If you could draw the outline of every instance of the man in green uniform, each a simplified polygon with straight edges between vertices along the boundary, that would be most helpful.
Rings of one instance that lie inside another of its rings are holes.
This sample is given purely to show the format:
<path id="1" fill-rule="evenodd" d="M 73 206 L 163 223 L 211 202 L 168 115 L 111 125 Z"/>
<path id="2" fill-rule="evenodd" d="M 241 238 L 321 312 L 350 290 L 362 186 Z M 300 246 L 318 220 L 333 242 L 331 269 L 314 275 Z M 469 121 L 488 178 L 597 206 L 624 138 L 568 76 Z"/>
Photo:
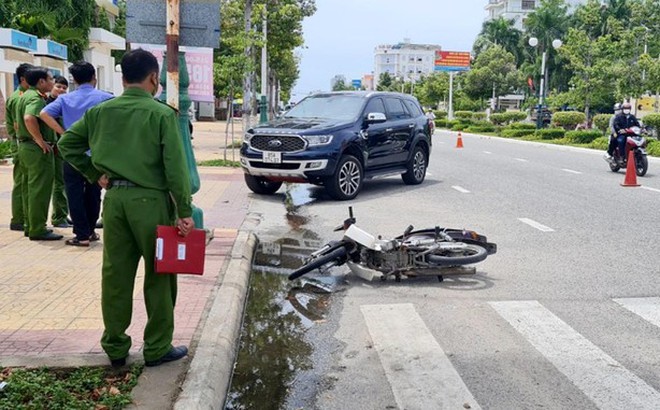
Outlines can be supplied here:
<path id="1" fill-rule="evenodd" d="M 58 240 L 64 237 L 46 229 L 46 224 L 53 185 L 54 171 L 53 145 L 55 141 L 54 133 L 39 117 L 41 111 L 46 105 L 45 96 L 53 88 L 53 76 L 44 68 L 32 68 L 26 72 L 26 79 L 30 87 L 19 100 L 16 109 L 16 121 L 18 125 L 16 136 L 19 144 L 18 153 L 20 165 L 23 173 L 23 201 L 26 218 L 25 234 L 32 240 Z"/>
<path id="2" fill-rule="evenodd" d="M 25 78 L 26 72 L 34 66 L 24 63 L 19 65 L 16 71 L 16 76 L 19 80 L 19 88 L 13 92 L 6 102 L 6 128 L 10 139 L 13 159 L 13 177 L 12 200 L 11 204 L 12 208 L 12 215 L 10 223 L 10 229 L 16 231 L 23 231 L 25 219 L 23 210 L 22 189 L 23 178 L 18 157 L 18 144 L 16 138 L 16 128 L 17 126 L 15 118 L 17 102 L 22 95 L 29 87 Z"/>
<path id="3" fill-rule="evenodd" d="M 187 235 L 193 228 L 190 186 L 176 112 L 172 108 L 153 99 L 158 87 L 158 62 L 152 54 L 139 48 L 126 53 L 121 62 L 125 92 L 119 97 L 102 103 L 88 110 L 81 119 L 65 132 L 58 144 L 64 159 L 84 175 L 91 182 L 96 181 L 107 190 L 103 205 L 104 227 L 103 237 L 104 241 L 102 276 L 102 310 L 105 329 L 101 341 L 102 346 L 114 366 L 124 365 L 131 345 L 131 338 L 125 332 L 131 322 L 134 282 L 140 257 L 144 258 L 145 274 L 143 291 L 148 318 L 144 333 L 144 357 L 147 367 L 182 358 L 188 353 L 185 346 L 173 347 L 174 309 L 177 290 L 176 275 L 157 275 L 154 270 L 156 225 L 172 225 L 175 221 L 181 235 Z M 91 158 L 85 154 L 91 147 Z"/>
<path id="4" fill-rule="evenodd" d="M 63 172 L 63 161 L 60 154 L 55 149 L 54 156 L 54 181 L 52 195 L 52 210 L 51 223 L 53 227 L 62 228 L 70 228 L 71 226 L 67 221 L 67 217 L 69 213 L 67 198 L 65 194 Z M 64 76 L 54 76 L 54 85 L 46 101 L 48 105 L 55 101 L 61 94 L 66 94 L 69 86 L 68 81 Z M 56 131 L 55 138 L 60 138 Z"/>

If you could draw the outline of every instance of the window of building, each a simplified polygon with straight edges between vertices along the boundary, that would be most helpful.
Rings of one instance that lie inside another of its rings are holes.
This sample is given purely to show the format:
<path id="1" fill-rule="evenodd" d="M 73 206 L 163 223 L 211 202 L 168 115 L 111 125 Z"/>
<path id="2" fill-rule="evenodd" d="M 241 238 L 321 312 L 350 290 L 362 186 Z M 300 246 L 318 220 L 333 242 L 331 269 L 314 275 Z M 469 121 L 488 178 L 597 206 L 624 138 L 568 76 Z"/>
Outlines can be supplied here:
<path id="1" fill-rule="evenodd" d="M 522 9 L 525 10 L 531 10 L 535 9 L 535 0 L 522 0 Z"/>

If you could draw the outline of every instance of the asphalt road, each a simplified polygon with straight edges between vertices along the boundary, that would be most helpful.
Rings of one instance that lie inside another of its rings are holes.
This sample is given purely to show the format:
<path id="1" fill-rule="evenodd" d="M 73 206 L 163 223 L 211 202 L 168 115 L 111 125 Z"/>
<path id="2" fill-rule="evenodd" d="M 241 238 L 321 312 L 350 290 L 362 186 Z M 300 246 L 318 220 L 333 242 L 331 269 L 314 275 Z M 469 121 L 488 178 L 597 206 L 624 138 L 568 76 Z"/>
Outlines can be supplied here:
<path id="1" fill-rule="evenodd" d="M 455 149 L 456 133 L 437 132 L 426 181 L 420 186 L 405 186 L 398 176 L 367 182 L 358 198 L 350 202 L 331 202 L 319 187 L 299 186 L 295 198 L 311 195 L 297 211 L 310 219 L 305 228 L 317 233 L 322 240 L 339 239 L 330 229 L 347 217 L 347 205 L 352 205 L 360 227 L 374 234 L 396 236 L 410 224 L 418 228 L 438 226 L 474 229 L 498 244 L 498 253 L 478 265 L 478 273 L 472 277 L 440 283 L 434 278 L 368 283 L 350 275 L 346 267 L 335 269 L 331 274 L 340 277 L 347 274 L 345 291 L 336 294 L 326 321 L 308 332 L 315 346 L 317 385 L 310 400 L 301 400 L 305 408 L 334 409 L 455 409 L 459 408 L 522 409 L 660 408 L 660 162 L 652 158 L 647 176 L 638 179 L 642 188 L 621 188 L 625 173 L 612 173 L 602 158 L 602 152 L 476 136 L 463 135 L 464 149 Z M 297 233 L 284 221 L 281 192 L 271 198 L 255 197 L 250 210 L 263 217 L 257 234 L 263 241 Z M 291 386 L 293 398 L 297 389 L 309 391 L 309 387 Z M 289 402 L 291 409 L 302 404 L 293 399 Z"/>

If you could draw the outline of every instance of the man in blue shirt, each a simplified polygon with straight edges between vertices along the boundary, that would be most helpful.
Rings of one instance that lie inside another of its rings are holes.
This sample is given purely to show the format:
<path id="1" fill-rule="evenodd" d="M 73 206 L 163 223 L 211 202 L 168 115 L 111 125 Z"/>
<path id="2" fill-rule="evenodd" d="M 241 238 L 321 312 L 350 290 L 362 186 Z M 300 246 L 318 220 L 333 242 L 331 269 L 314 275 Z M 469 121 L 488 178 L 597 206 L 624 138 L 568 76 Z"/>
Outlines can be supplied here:
<path id="1" fill-rule="evenodd" d="M 113 97 L 111 94 L 95 89 L 96 81 L 95 68 L 89 62 L 77 62 L 70 67 L 69 71 L 78 87 L 75 91 L 59 97 L 41 111 L 40 117 L 48 126 L 61 135 L 83 116 L 87 110 Z M 64 180 L 75 237 L 66 241 L 66 245 L 88 247 L 92 241 L 100 240 L 94 230 L 100 212 L 101 196 L 101 187 L 94 181 L 90 182 L 85 177 L 69 164 L 65 162 L 63 166 Z M 62 119 L 64 128 L 57 121 L 58 117 Z"/>

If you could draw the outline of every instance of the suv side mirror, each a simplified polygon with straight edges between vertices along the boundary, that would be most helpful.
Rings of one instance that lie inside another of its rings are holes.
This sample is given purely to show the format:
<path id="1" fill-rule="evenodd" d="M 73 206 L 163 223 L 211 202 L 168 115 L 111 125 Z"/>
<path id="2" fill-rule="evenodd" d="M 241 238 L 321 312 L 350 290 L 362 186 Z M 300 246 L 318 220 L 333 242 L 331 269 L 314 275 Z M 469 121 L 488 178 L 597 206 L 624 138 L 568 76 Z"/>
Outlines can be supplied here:
<path id="1" fill-rule="evenodd" d="M 382 123 L 386 121 L 387 120 L 385 114 L 378 112 L 374 112 L 372 113 L 368 113 L 366 117 L 366 123 L 369 124 L 373 124 Z"/>

